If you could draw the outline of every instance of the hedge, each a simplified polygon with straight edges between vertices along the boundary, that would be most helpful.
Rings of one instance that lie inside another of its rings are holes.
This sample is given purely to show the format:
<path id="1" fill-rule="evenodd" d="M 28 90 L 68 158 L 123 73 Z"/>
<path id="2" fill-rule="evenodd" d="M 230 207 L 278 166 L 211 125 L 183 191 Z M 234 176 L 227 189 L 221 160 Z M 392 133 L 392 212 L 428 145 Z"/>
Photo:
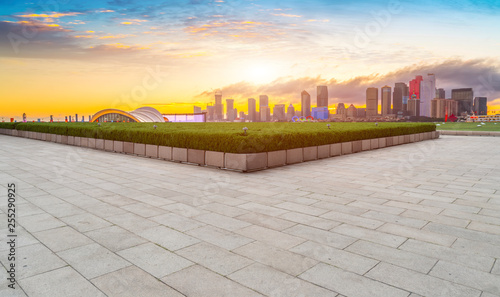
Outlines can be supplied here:
<path id="1" fill-rule="evenodd" d="M 432 123 L 396 123 L 384 122 L 376 124 L 372 123 L 315 123 L 311 122 L 295 123 L 108 123 L 90 123 L 0 123 L 0 128 L 21 130 L 54 134 L 131 142 L 185 148 L 236 153 L 255 153 L 329 144 L 359 140 L 411 134 L 435 131 L 437 127 Z M 243 131 L 243 126 L 248 128 L 247 135 Z M 330 124 L 330 130 L 326 125 Z"/>

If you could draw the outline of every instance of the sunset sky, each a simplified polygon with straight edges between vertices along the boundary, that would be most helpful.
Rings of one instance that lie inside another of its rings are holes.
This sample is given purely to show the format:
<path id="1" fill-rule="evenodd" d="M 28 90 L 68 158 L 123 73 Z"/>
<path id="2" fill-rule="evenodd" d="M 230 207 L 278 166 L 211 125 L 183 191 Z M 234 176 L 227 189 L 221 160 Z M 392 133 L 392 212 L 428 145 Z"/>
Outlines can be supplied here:
<path id="1" fill-rule="evenodd" d="M 268 94 L 271 106 L 278 103 L 293 104 L 300 111 L 300 94 L 302 90 L 308 91 L 316 105 L 316 85 L 328 85 L 331 109 L 339 102 L 364 107 L 366 87 L 379 87 L 401 81 L 406 83 L 416 75 L 436 74 L 437 88 L 445 88 L 447 98 L 451 96 L 451 88 L 473 87 L 475 96 L 487 96 L 489 108 L 500 114 L 500 1 L 338 1 L 324 0 L 302 1 L 191 0 L 157 1 L 144 0 L 80 1 L 63 0 L 30 2 L 6 0 L 0 2 L 0 116 L 6 120 L 11 117 L 20 118 L 24 111 L 30 120 L 41 118 L 46 120 L 51 113 L 56 119 L 76 113 L 87 116 L 105 108 L 116 108 L 128 111 L 143 106 L 152 106 L 165 113 L 192 112 L 194 104 L 205 108 L 207 103 L 213 102 L 213 90 L 222 89 L 224 105 L 227 98 L 234 98 L 237 111 L 247 111 L 247 98 L 257 98 L 261 94 Z"/>

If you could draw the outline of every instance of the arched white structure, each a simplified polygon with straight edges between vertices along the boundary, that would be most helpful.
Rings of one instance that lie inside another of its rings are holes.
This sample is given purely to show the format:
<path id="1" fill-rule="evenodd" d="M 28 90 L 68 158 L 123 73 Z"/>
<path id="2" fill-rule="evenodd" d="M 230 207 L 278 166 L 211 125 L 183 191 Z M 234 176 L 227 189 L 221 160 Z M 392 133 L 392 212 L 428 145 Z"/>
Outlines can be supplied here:
<path id="1" fill-rule="evenodd" d="M 126 112 L 121 110 L 115 109 L 108 109 L 102 110 L 98 112 L 92 117 L 91 122 L 95 122 L 98 121 L 102 122 L 107 121 L 120 121 L 143 122 L 165 122 L 165 121 L 161 113 L 157 110 L 151 107 L 142 107 L 130 112 Z"/>

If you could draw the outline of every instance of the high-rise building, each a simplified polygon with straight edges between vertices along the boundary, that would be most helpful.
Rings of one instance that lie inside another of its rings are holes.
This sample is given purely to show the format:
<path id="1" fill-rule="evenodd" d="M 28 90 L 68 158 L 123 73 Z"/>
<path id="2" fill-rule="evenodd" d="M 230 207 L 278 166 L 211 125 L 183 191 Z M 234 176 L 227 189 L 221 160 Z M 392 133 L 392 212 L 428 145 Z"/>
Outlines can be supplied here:
<path id="1" fill-rule="evenodd" d="M 249 98 L 248 101 L 248 115 L 247 119 L 251 122 L 255 122 L 256 120 L 256 100 L 253 98 Z"/>
<path id="2" fill-rule="evenodd" d="M 239 114 L 240 121 L 243 122 L 246 120 L 246 116 L 244 112 L 242 111 L 240 111 Z"/>
<path id="3" fill-rule="evenodd" d="M 408 100 L 408 115 L 413 116 L 419 117 L 420 115 L 420 99 L 417 99 L 416 94 L 413 94 L 411 99 Z"/>
<path id="4" fill-rule="evenodd" d="M 214 120 L 215 120 L 219 121 L 224 119 L 223 112 L 224 108 L 222 102 L 222 94 L 221 90 L 216 90 L 215 93 L 215 116 Z"/>
<path id="5" fill-rule="evenodd" d="M 383 117 L 392 113 L 391 110 L 391 87 L 386 85 L 387 86 L 382 87 L 381 90 L 381 113 Z"/>
<path id="6" fill-rule="evenodd" d="M 357 116 L 358 118 L 362 118 L 366 117 L 366 108 L 357 108 Z"/>
<path id="7" fill-rule="evenodd" d="M 317 107 L 328 107 L 328 90 L 327 86 L 317 86 Z"/>
<path id="8" fill-rule="evenodd" d="M 226 114 L 226 118 L 227 120 L 233 122 L 237 115 L 235 112 L 234 107 L 234 99 L 226 99 L 226 109 L 227 107 Z"/>
<path id="9" fill-rule="evenodd" d="M 397 82 L 399 83 L 396 83 L 393 92 L 393 112 L 394 114 L 398 114 L 398 112 L 405 111 L 407 110 L 407 104 L 409 89 L 406 83 L 401 82 Z M 406 96 L 406 100 L 404 100 L 405 95 Z"/>
<path id="10" fill-rule="evenodd" d="M 260 95 L 259 98 L 259 108 L 260 108 L 264 106 L 269 106 L 268 102 L 269 100 L 267 95 Z"/>
<path id="11" fill-rule="evenodd" d="M 446 99 L 445 102 L 445 116 L 448 115 L 448 117 L 452 115 L 457 115 L 458 113 L 458 102 L 454 100 L 450 99 Z"/>
<path id="12" fill-rule="evenodd" d="M 377 116 L 378 114 L 378 88 L 375 88 L 371 87 L 366 89 L 366 116 L 368 117 L 373 116 Z"/>
<path id="13" fill-rule="evenodd" d="M 311 116 L 311 101 L 310 94 L 304 90 L 304 91 L 301 92 L 301 114 L 304 118 L 305 117 Z"/>
<path id="14" fill-rule="evenodd" d="M 420 100 L 420 116 L 431 117 L 431 100 L 435 99 L 436 91 L 436 80 L 434 74 L 429 74 L 421 81 L 420 86 Z"/>
<path id="15" fill-rule="evenodd" d="M 409 82 L 409 95 L 410 99 L 413 95 L 416 95 L 416 99 L 420 99 L 420 84 L 423 79 L 423 77 L 419 75 L 414 79 Z"/>
<path id="16" fill-rule="evenodd" d="M 436 98 L 440 99 L 444 99 L 446 98 L 445 95 L 445 90 L 443 88 L 439 88 L 438 90 L 437 88 L 436 95 L 435 99 Z"/>
<path id="17" fill-rule="evenodd" d="M 293 105 L 291 104 L 290 104 L 287 109 L 287 116 L 286 114 L 287 121 L 291 121 L 292 119 L 295 115 L 295 109 Z"/>
<path id="18" fill-rule="evenodd" d="M 434 98 L 436 99 L 431 100 L 431 117 L 434 118 L 444 118 L 446 113 L 446 99 Z"/>
<path id="19" fill-rule="evenodd" d="M 487 115 L 487 97 L 475 97 L 474 100 L 474 113 L 477 115 Z"/>
<path id="20" fill-rule="evenodd" d="M 314 107 L 316 108 L 312 108 L 312 116 L 314 119 L 325 120 L 329 119 L 329 111 L 327 107 Z"/>
<path id="21" fill-rule="evenodd" d="M 270 107 L 268 106 L 261 106 L 260 109 L 260 121 L 263 122 L 270 122 L 271 120 L 270 111 Z"/>
<path id="22" fill-rule="evenodd" d="M 337 104 L 336 113 L 338 115 L 346 115 L 346 109 L 344 103 L 339 103 Z"/>
<path id="23" fill-rule="evenodd" d="M 215 119 L 215 107 L 212 105 L 207 105 L 207 109 L 206 107 L 207 113 L 207 121 L 214 121 Z"/>
<path id="24" fill-rule="evenodd" d="M 357 111 L 356 107 L 352 104 L 347 108 L 347 117 L 350 118 L 356 118 L 357 116 Z"/>
<path id="25" fill-rule="evenodd" d="M 459 89 L 452 89 L 452 100 L 456 100 L 458 103 L 458 115 L 462 115 L 462 113 L 472 113 L 473 109 L 473 89 L 471 88 L 463 88 Z"/>
<path id="26" fill-rule="evenodd" d="M 75 122 L 78 122 L 78 114 L 75 114 Z"/>
<path id="27" fill-rule="evenodd" d="M 195 106 L 193 106 L 193 113 L 201 113 L 202 111 L 201 107 Z"/>
<path id="28" fill-rule="evenodd" d="M 285 105 L 286 104 L 276 104 L 273 109 L 273 116 L 275 120 L 280 121 L 284 121 L 286 120 Z"/>

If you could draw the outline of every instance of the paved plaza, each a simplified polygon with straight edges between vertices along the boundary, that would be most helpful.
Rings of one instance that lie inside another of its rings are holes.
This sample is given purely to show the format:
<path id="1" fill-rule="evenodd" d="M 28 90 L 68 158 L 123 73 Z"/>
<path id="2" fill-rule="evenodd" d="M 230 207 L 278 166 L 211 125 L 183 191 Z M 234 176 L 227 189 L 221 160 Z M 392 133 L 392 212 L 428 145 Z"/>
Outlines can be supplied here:
<path id="1" fill-rule="evenodd" d="M 296 297 L 325 296 L 373 297 L 412 296 L 491 297 L 500 296 L 500 137 L 443 136 L 438 139 L 347 155 L 246 174 L 21 138 L 0 135 L 0 261 L 4 267 L 0 275 L 0 296 L 173 296 L 243 297 L 248 296 Z M 10 266 L 7 221 L 7 183 L 16 184 L 16 290 L 8 289 L 6 267 Z"/>

